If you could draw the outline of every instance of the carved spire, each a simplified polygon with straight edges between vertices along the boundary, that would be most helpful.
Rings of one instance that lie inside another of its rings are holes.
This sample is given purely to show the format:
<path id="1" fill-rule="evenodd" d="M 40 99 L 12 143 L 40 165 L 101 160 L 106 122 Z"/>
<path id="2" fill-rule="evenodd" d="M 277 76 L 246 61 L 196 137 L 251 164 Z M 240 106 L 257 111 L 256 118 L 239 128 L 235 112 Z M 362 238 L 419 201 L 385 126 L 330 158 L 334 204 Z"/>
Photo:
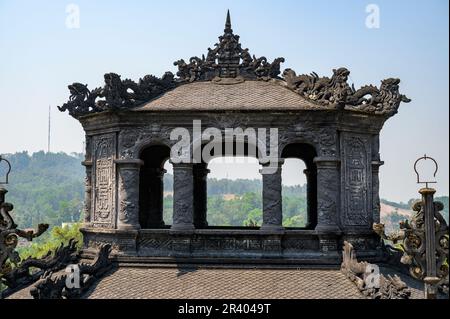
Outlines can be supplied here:
<path id="1" fill-rule="evenodd" d="M 218 57 L 219 73 L 219 77 L 224 78 L 236 78 L 239 74 L 240 54 L 242 50 L 239 40 L 240 37 L 238 35 L 234 35 L 231 26 L 231 19 L 229 9 L 227 15 L 224 32 L 223 36 L 219 37 L 220 42 L 217 47 Z"/>
<path id="2" fill-rule="evenodd" d="M 233 32 L 231 22 L 230 12 L 228 9 L 227 14 L 227 16 L 225 26 L 224 33 L 227 34 L 225 33 L 230 33 L 232 34 Z"/>

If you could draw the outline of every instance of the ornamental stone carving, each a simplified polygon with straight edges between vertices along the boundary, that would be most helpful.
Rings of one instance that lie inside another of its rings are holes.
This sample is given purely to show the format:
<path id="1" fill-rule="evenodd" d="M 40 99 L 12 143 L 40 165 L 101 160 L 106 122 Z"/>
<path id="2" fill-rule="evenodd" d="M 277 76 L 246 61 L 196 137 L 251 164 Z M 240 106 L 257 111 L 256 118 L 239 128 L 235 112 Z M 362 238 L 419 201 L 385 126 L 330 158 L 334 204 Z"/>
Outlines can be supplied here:
<path id="1" fill-rule="evenodd" d="M 99 227 L 113 227 L 113 219 L 115 212 L 115 167 L 114 163 L 116 138 L 114 133 L 94 137 L 95 160 L 94 163 L 94 183 L 93 200 L 94 210 L 93 219 L 91 223 Z"/>
<path id="2" fill-rule="evenodd" d="M 68 111 L 71 116 L 78 118 L 84 115 L 108 111 L 113 112 L 122 112 L 143 104 L 178 86 L 196 81 L 211 81 L 218 84 L 236 84 L 249 80 L 261 80 L 266 81 L 273 80 L 277 83 L 284 86 L 317 105 L 319 109 L 346 110 L 381 115 L 389 117 L 397 113 L 399 106 L 401 102 L 407 103 L 411 101 L 399 92 L 399 86 L 400 80 L 396 78 L 389 78 L 382 81 L 380 88 L 372 85 L 364 86 L 357 90 L 347 83 L 350 71 L 343 67 L 333 70 L 332 78 L 320 77 L 314 72 L 309 75 L 297 75 L 295 71 L 286 68 L 280 79 L 281 63 L 285 62 L 284 57 L 276 58 L 271 62 L 265 57 L 252 56 L 247 48 L 242 48 L 239 36 L 234 34 L 231 25 L 231 19 L 228 11 L 224 32 L 212 49 L 208 47 L 208 54 L 201 57 L 193 56 L 186 62 L 183 58 L 173 63 L 178 69 L 176 76 L 171 72 L 167 72 L 160 78 L 151 75 L 147 75 L 140 79 L 137 83 L 129 79 L 122 80 L 120 75 L 113 73 L 108 73 L 104 75 L 105 86 L 89 90 L 87 85 L 80 83 L 74 83 L 68 86 L 70 94 L 68 102 L 58 107 L 61 112 Z"/>
<path id="3" fill-rule="evenodd" d="M 281 132 L 279 140 L 280 152 L 286 145 L 299 142 L 309 144 L 314 146 L 319 156 L 328 157 L 333 157 L 337 156 L 337 145 L 338 141 L 337 130 L 333 128 L 317 128 L 317 126 L 307 120 L 303 119 L 296 119 L 293 123 Z"/>
<path id="4" fill-rule="evenodd" d="M 341 270 L 346 277 L 353 282 L 364 296 L 371 299 L 409 299 L 411 295 L 411 291 L 405 282 L 403 282 L 399 276 L 395 275 L 393 276 L 389 275 L 385 276 L 382 274 L 377 275 L 379 278 L 373 278 L 374 275 L 372 271 L 379 268 L 378 266 L 367 262 L 358 262 L 353 245 L 345 240 L 342 254 L 343 260 L 341 266 Z M 376 280 L 376 285 L 371 283 Z"/>
<path id="5" fill-rule="evenodd" d="M 342 186 L 343 190 L 343 224 L 347 226 L 364 226 L 370 228 L 372 224 L 372 209 L 371 168 L 371 153 L 370 146 L 371 144 L 366 136 L 344 133 L 342 139 L 342 155 L 343 161 L 342 165 L 343 177 L 343 181 Z"/>
<path id="6" fill-rule="evenodd" d="M 140 127 L 133 129 L 126 129 L 120 132 L 119 137 L 120 155 L 120 159 L 131 159 L 139 157 L 139 146 L 143 146 L 143 144 L 153 144 L 161 143 L 165 145 L 170 145 L 174 142 L 170 140 L 170 136 L 171 128 L 167 127 L 163 127 L 161 124 L 155 123 L 145 127 Z"/>
<path id="7" fill-rule="evenodd" d="M 92 203 L 92 162 L 90 161 L 85 161 L 82 163 L 85 167 L 86 172 L 85 181 L 85 188 L 84 207 L 84 221 L 87 225 L 91 221 Z"/>
<path id="8" fill-rule="evenodd" d="M 193 169 L 192 164 L 173 164 L 174 174 L 174 193 L 173 198 L 174 201 L 172 230 L 194 230 L 193 208 L 194 210 L 193 201 Z"/>
<path id="9" fill-rule="evenodd" d="M 337 264 L 339 257 L 338 251 L 343 240 L 350 240 L 361 247 L 364 254 L 379 256 L 372 244 L 374 236 L 370 229 L 371 222 L 379 219 L 379 191 L 378 168 L 382 164 L 379 154 L 379 133 L 386 119 L 397 111 L 400 103 L 410 101 L 399 92 L 397 79 L 384 80 L 380 88 L 371 85 L 356 90 L 348 81 L 350 72 L 345 68 L 335 69 L 330 77 L 321 77 L 315 73 L 299 76 L 288 68 L 280 78 L 282 58 L 272 60 L 252 55 L 249 50 L 241 45 L 239 36 L 233 33 L 228 14 L 224 33 L 206 55 L 176 62 L 176 75 L 168 72 L 163 77 L 145 76 L 137 82 L 121 78 L 119 74 L 109 73 L 104 76 L 105 85 L 92 91 L 80 83 L 71 84 L 69 101 L 60 108 L 78 119 L 86 132 L 86 165 L 85 221 L 87 225 L 83 230 L 86 250 L 89 254 L 94 243 L 111 243 L 114 253 L 124 258 L 155 257 L 209 257 L 251 258 L 270 255 L 275 258 L 292 258 L 302 262 L 317 253 L 320 264 Z M 207 163 L 200 163 L 195 156 L 199 149 L 208 151 L 209 145 L 205 147 L 193 126 L 195 120 L 202 120 L 202 129 L 216 128 L 213 133 L 224 137 L 225 129 L 263 128 L 267 136 L 258 135 L 256 141 L 264 155 L 277 156 L 267 149 L 276 134 L 267 134 L 271 128 L 278 128 L 278 159 L 294 157 L 303 160 L 307 168 L 307 226 L 301 229 L 282 229 L 281 166 L 274 174 L 263 175 L 263 227 L 242 227 L 228 231 L 207 226 Z M 195 164 L 174 164 L 173 220 L 171 229 L 163 223 L 164 195 L 163 163 L 170 155 L 169 148 L 178 141 L 170 141 L 171 130 L 179 127 L 189 130 L 191 147 L 182 149 L 196 160 Z M 199 86 L 207 92 L 223 94 L 223 100 L 238 101 L 229 105 L 209 101 L 197 90 Z M 256 88 L 267 88 L 267 104 L 258 104 L 253 98 Z M 146 161 L 141 171 L 138 163 Z M 164 94 L 164 100 L 155 101 Z M 288 101 L 285 110 L 282 101 Z"/>
<path id="10" fill-rule="evenodd" d="M 339 180 L 340 176 L 339 169 L 339 161 L 332 158 L 319 158 L 314 159 L 317 166 L 317 200 L 318 206 L 317 215 L 318 222 L 317 229 L 333 229 L 338 230 L 337 221 L 340 189 L 339 191 Z"/>
<path id="11" fill-rule="evenodd" d="M 282 230 L 282 190 L 281 171 L 281 167 L 284 162 L 280 160 L 277 167 L 262 166 L 261 172 L 263 181 L 263 224 L 261 229 L 266 230 Z"/>
<path id="12" fill-rule="evenodd" d="M 118 229 L 139 229 L 139 175 L 140 171 L 139 168 L 143 163 L 139 160 L 116 160 L 115 162 L 118 168 L 119 184 L 119 191 L 118 198 L 119 202 Z"/>

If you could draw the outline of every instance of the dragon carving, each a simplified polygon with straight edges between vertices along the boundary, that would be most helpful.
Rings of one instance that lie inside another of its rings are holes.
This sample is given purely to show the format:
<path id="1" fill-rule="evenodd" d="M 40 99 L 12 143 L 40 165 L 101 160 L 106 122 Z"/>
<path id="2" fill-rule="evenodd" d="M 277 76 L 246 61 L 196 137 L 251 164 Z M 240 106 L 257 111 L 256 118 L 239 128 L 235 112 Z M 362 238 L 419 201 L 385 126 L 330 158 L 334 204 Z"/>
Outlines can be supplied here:
<path id="1" fill-rule="evenodd" d="M 380 88 L 372 85 L 364 86 L 357 90 L 347 82 L 350 71 L 345 68 L 334 69 L 331 79 L 327 77 L 320 77 L 314 72 L 309 75 L 296 75 L 295 71 L 287 68 L 283 73 L 283 77 L 286 82 L 287 87 L 306 98 L 324 105 L 329 105 L 331 108 L 344 109 L 391 116 L 396 113 L 401 102 L 408 103 L 412 101 L 405 96 L 399 93 L 399 79 L 390 78 L 382 81 Z"/>
<path id="2" fill-rule="evenodd" d="M 398 247 L 397 251 L 402 252 L 401 263 L 409 266 L 410 275 L 419 280 L 423 280 L 426 274 L 425 239 L 425 223 L 423 202 L 419 201 L 414 204 L 412 208 L 415 213 L 410 220 L 401 221 L 399 231 L 389 234 L 385 234 L 385 228 L 383 224 L 373 224 L 374 231 L 383 239 L 391 242 Z M 442 203 L 436 201 L 434 204 L 434 213 L 436 229 L 436 247 L 437 277 L 441 279 L 437 286 L 448 285 L 449 268 L 447 263 L 449 251 L 449 230 L 447 222 L 443 217 L 440 212 L 444 207 Z"/>
<path id="3" fill-rule="evenodd" d="M 70 95 L 69 101 L 58 109 L 63 112 L 67 111 L 76 118 L 83 115 L 107 111 L 119 111 L 131 109 L 149 101 L 178 86 L 198 81 L 211 81 L 217 84 L 235 84 L 250 80 L 274 81 L 283 85 L 307 99 L 328 109 L 347 110 L 387 116 L 391 116 L 396 113 L 401 102 L 407 103 L 411 101 L 405 96 L 399 93 L 399 79 L 393 78 L 383 80 L 379 88 L 372 85 L 364 86 L 357 90 L 347 83 L 350 71 L 344 67 L 333 70 L 332 77 L 319 77 L 316 73 L 297 75 L 292 69 L 285 69 L 281 77 L 281 63 L 285 62 L 285 58 L 279 57 L 270 62 L 265 56 L 259 57 L 251 55 L 248 48 L 242 48 L 239 35 L 235 35 L 231 27 L 231 20 L 228 12 L 223 36 L 219 36 L 219 42 L 215 44 L 213 48 L 209 48 L 206 55 L 192 57 L 186 62 L 183 58 L 172 63 L 177 67 L 176 77 L 170 72 L 166 72 L 162 78 L 158 78 L 152 75 L 147 75 L 136 83 L 130 79 L 122 80 L 118 74 L 108 72 L 104 77 L 105 83 L 104 87 L 90 91 L 87 86 L 80 83 L 75 83 L 69 86 Z"/>
<path id="4" fill-rule="evenodd" d="M 24 238 L 30 241 L 37 237 L 41 236 L 48 228 L 48 224 L 39 224 L 37 230 L 29 229 L 24 230 L 18 229 L 10 213 L 13 209 L 13 205 L 4 201 L 4 198 L 7 190 L 2 188 L 0 190 L 0 273 L 2 277 L 7 274 L 12 270 L 12 264 L 17 266 L 21 260 L 17 251 L 15 250 L 17 246 L 19 238 Z"/>
<path id="5" fill-rule="evenodd" d="M 97 106 L 95 101 L 100 95 L 101 89 L 97 88 L 91 92 L 86 85 L 79 83 L 74 83 L 68 86 L 70 94 L 69 101 L 61 106 L 62 107 L 58 106 L 58 108 L 62 113 L 68 110 L 70 115 L 75 117 L 79 115 L 101 111 L 101 109 Z"/>
<path id="6" fill-rule="evenodd" d="M 409 299 L 411 295 L 411 291 L 406 284 L 396 275 L 392 276 L 388 275 L 387 277 L 382 274 L 375 274 L 373 269 L 380 269 L 375 265 L 365 262 L 358 262 L 355 255 L 355 251 L 352 244 L 346 241 L 345 240 L 342 254 L 343 260 L 341 266 L 341 270 L 347 278 L 353 282 L 364 296 L 373 299 Z"/>

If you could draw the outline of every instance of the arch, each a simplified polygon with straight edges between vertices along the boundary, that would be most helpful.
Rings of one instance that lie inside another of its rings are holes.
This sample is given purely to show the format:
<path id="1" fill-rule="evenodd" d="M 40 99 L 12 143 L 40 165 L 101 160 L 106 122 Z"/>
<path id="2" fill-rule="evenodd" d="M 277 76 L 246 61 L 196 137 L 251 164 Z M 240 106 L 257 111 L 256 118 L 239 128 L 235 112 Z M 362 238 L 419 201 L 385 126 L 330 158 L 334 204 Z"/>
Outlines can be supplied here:
<path id="1" fill-rule="evenodd" d="M 169 148 L 173 145 L 168 140 L 164 138 L 154 137 L 147 137 L 137 143 L 134 147 L 134 154 L 135 154 L 137 158 L 141 158 L 142 152 L 146 150 L 148 148 L 154 146 L 165 146 Z"/>
<path id="2" fill-rule="evenodd" d="M 250 163 L 243 160 L 250 157 L 232 156 L 224 156 L 220 157 L 215 157 L 209 164 L 209 169 L 212 173 L 216 169 L 225 169 L 221 177 L 217 177 L 213 182 L 210 178 L 208 181 L 208 192 L 210 192 L 208 199 L 208 208 L 207 215 L 209 224 L 209 228 L 218 229 L 236 229 L 257 230 L 262 225 L 263 219 L 262 177 L 259 173 L 261 166 L 258 160 L 254 156 L 255 161 Z M 246 177 L 238 177 L 245 172 L 250 172 L 251 169 L 255 176 L 250 178 L 250 174 Z M 226 162 L 230 158 L 237 159 L 241 159 L 244 161 L 234 162 Z M 234 171 L 234 177 L 232 182 L 228 178 L 228 174 Z M 240 182 L 235 177 L 242 178 Z M 224 162 L 218 161 L 222 159 L 226 160 Z M 225 173 L 227 177 L 224 177 Z"/>
<path id="3" fill-rule="evenodd" d="M 164 192 L 164 175 L 166 172 L 164 169 L 164 165 L 170 157 L 170 147 L 162 144 L 152 144 L 140 150 L 139 157 L 144 163 L 140 172 L 139 199 L 139 221 L 142 229 L 157 228 L 164 228 L 166 227 L 163 216 Z"/>
<path id="4" fill-rule="evenodd" d="M 306 183 L 307 220 L 304 228 L 309 229 L 314 229 L 317 224 L 317 167 L 313 160 L 317 157 L 316 149 L 311 144 L 305 143 L 289 143 L 283 148 L 281 154 L 281 159 L 299 159 L 303 161 L 306 167 L 306 169 L 302 172 L 306 175 L 307 185 Z"/>
<path id="5" fill-rule="evenodd" d="M 255 149 L 255 154 L 249 154 L 249 146 L 246 140 L 244 143 L 243 152 L 239 152 L 236 146 L 236 142 L 234 139 L 233 144 L 233 149 L 232 154 L 225 154 L 225 141 L 223 141 L 221 146 L 222 150 L 222 154 L 212 154 L 211 158 L 210 158 L 205 161 L 202 156 L 202 162 L 193 164 L 194 184 L 194 224 L 196 228 L 221 228 L 228 227 L 224 225 L 218 226 L 220 225 L 210 226 L 207 220 L 208 216 L 207 208 L 208 206 L 208 189 L 207 176 L 210 172 L 209 167 L 210 162 L 216 159 L 230 157 L 236 158 L 237 157 L 252 157 L 259 159 L 261 155 L 258 146 L 259 141 L 252 145 Z M 209 142 L 203 142 L 201 146 L 202 153 L 204 147 Z M 198 147 L 197 143 L 191 143 L 193 148 L 195 144 Z M 236 224 L 230 227 L 237 228 Z"/>
<path id="6" fill-rule="evenodd" d="M 266 155 L 261 152 L 259 145 L 266 145 L 267 148 L 266 143 L 262 141 L 256 136 L 256 144 L 250 143 L 248 139 L 245 139 L 244 144 L 244 154 L 237 154 L 236 140 L 234 137 L 233 144 L 233 154 L 224 154 L 225 150 L 226 150 L 225 145 L 226 143 L 223 132 L 221 130 L 222 146 L 222 154 L 218 154 L 211 157 L 211 160 L 215 158 L 229 156 L 248 156 L 248 151 L 250 146 L 255 148 L 255 157 L 258 159 Z M 202 138 L 198 138 L 190 143 L 190 147 L 192 151 L 192 155 L 199 151 L 197 147 L 201 147 L 200 151 L 202 155 L 205 146 L 210 143 L 210 141 L 206 141 Z M 202 158 L 202 163 L 206 163 L 205 162 Z"/>

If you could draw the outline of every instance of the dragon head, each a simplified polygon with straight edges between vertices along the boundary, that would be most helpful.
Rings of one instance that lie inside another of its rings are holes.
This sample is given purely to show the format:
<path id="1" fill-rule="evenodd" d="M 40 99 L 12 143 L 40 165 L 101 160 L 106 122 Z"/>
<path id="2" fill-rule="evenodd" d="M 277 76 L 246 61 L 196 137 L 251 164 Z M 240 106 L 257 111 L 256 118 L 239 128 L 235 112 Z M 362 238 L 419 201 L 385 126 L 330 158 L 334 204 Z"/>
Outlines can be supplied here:
<path id="1" fill-rule="evenodd" d="M 347 82 L 348 78 L 349 74 L 350 76 L 350 71 L 347 69 L 343 67 L 337 69 L 333 69 L 333 73 L 332 80 L 334 83 L 343 83 Z"/>
<path id="2" fill-rule="evenodd" d="M 400 79 L 396 78 L 389 78 L 381 81 L 380 91 L 389 93 L 393 96 L 397 96 L 400 102 L 408 103 L 412 101 L 404 95 L 400 94 L 399 89 Z"/>
<path id="3" fill-rule="evenodd" d="M 120 87 L 120 86 L 122 82 L 120 77 L 121 76 L 115 73 L 108 73 L 104 75 L 104 78 L 106 86 L 110 88 L 115 88 Z"/>
<path id="4" fill-rule="evenodd" d="M 89 94 L 89 91 L 88 86 L 80 83 L 74 83 L 70 85 L 69 84 L 68 88 L 70 92 L 70 99 L 72 99 L 72 100 L 78 97 L 86 98 Z"/>

